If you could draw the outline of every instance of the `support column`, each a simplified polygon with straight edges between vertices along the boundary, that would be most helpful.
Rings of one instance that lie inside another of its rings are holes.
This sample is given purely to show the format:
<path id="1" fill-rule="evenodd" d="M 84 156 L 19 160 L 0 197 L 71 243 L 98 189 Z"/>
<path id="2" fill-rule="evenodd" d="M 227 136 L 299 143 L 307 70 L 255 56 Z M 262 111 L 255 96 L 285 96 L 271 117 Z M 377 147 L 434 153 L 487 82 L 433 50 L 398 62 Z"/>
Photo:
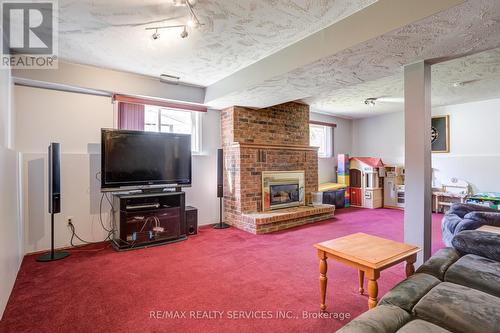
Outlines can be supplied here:
<path id="1" fill-rule="evenodd" d="M 432 175 L 431 162 L 431 65 L 424 62 L 418 62 L 404 67 L 405 122 L 405 201 L 404 224 L 404 242 L 418 246 L 422 249 L 417 258 L 417 267 L 431 256 L 431 241 L 432 219 L 431 203 L 432 197 L 431 179 Z"/>

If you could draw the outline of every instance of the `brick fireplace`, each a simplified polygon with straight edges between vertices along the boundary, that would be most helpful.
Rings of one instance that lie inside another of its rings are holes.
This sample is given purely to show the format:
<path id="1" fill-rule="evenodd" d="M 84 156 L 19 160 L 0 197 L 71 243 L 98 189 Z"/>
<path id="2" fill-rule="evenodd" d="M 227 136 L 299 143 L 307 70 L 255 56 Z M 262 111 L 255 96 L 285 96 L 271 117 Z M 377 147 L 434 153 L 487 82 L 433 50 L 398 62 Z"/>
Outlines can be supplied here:
<path id="1" fill-rule="evenodd" d="M 311 207 L 306 204 L 310 202 L 311 192 L 316 191 L 318 186 L 318 163 L 317 148 L 309 146 L 309 106 L 298 103 L 291 102 L 263 109 L 253 109 L 237 106 L 223 110 L 221 114 L 222 138 L 224 153 L 224 210 L 225 222 L 243 230 L 254 233 L 266 233 L 327 219 L 333 216 L 334 207 L 330 206 Z M 275 207 L 266 207 L 266 192 L 263 193 L 263 176 L 275 173 L 292 173 L 303 173 L 302 183 L 293 180 L 288 174 L 282 183 L 276 182 L 281 178 L 273 179 Z M 302 195 L 297 204 L 295 195 Z M 293 193 L 296 184 L 298 194 Z M 290 205 L 280 205 L 286 203 Z"/>

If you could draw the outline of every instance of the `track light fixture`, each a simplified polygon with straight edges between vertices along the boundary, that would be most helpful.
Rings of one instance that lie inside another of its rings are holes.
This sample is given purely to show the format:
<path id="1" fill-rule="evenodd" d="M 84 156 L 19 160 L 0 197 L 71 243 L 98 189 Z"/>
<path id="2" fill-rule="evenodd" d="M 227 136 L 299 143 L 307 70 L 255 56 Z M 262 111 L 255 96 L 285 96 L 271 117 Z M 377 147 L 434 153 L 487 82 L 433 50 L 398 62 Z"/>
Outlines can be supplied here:
<path id="1" fill-rule="evenodd" d="M 157 28 L 154 33 L 153 33 L 151 37 L 152 37 L 153 40 L 156 40 L 160 38 L 160 34 L 158 33 Z"/>
<path id="2" fill-rule="evenodd" d="M 154 30 L 154 33 L 152 35 L 152 39 L 155 40 L 159 39 L 160 35 L 157 30 L 162 29 L 181 28 L 183 29 L 180 35 L 181 38 L 188 38 L 189 34 L 187 27 L 197 29 L 203 25 L 199 20 L 193 8 L 197 2 L 196 0 L 172 0 L 172 4 L 175 6 L 185 6 L 188 10 L 189 15 L 189 19 L 185 24 L 162 26 L 149 27 L 145 30 Z"/>

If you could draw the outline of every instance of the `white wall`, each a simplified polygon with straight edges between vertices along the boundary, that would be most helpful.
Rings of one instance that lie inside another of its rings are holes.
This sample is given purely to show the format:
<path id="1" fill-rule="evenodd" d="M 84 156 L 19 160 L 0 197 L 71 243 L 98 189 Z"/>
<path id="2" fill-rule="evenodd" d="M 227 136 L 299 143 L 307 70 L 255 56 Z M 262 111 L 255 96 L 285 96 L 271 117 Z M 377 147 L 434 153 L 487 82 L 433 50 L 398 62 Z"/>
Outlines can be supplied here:
<path id="1" fill-rule="evenodd" d="M 353 149 L 352 156 L 369 156 L 382 157 L 385 163 L 390 163 L 403 164 L 404 160 L 404 112 L 400 112 L 371 117 L 367 118 L 357 119 L 353 121 Z"/>
<path id="2" fill-rule="evenodd" d="M 500 120 L 499 99 L 450 106 L 440 107 L 433 110 L 433 115 L 450 115 L 450 154 L 432 154 L 432 165 L 435 177 L 438 182 L 451 177 L 456 177 L 468 181 L 472 186 L 474 192 L 485 191 L 493 191 L 500 192 L 500 179 L 499 175 L 500 165 L 500 134 L 499 130 Z"/>
<path id="3" fill-rule="evenodd" d="M 22 244 L 21 225 L 19 217 L 18 182 L 18 154 L 14 151 L 8 148 L 11 141 L 10 136 L 10 126 L 11 110 L 10 106 L 11 94 L 10 72 L 5 70 L 0 70 L 0 183 L 0 294 L 0 319 L 3 314 L 7 302 L 16 278 L 23 257 Z"/>
<path id="4" fill-rule="evenodd" d="M 78 235 L 89 242 L 103 240 L 107 234 L 100 225 L 99 218 L 100 185 L 95 174 L 100 171 L 100 128 L 114 126 L 114 108 L 109 98 L 35 88 L 15 86 L 16 131 L 16 149 L 22 153 L 23 205 L 23 214 L 25 238 L 25 251 L 30 252 L 48 249 L 50 244 L 50 220 L 47 212 L 47 175 L 47 145 L 52 141 L 61 143 L 62 155 L 61 159 L 62 205 L 61 214 L 56 214 L 56 247 L 69 246 L 71 233 L 66 224 L 66 219 L 71 215 Z M 203 130 L 203 145 L 204 155 L 193 157 L 193 187 L 186 190 L 186 201 L 199 209 L 199 224 L 216 223 L 218 215 L 215 178 L 215 153 L 220 144 L 220 117 L 218 111 L 210 111 L 202 116 Z M 109 207 L 104 200 L 103 211 L 107 212 Z M 107 223 L 108 215 L 103 213 L 103 218 Z"/>
<path id="5" fill-rule="evenodd" d="M 351 154 L 352 148 L 352 120 L 338 117 L 335 117 L 323 114 L 317 113 L 312 110 L 310 114 L 310 120 L 332 123 L 338 124 L 334 131 L 334 145 L 333 150 L 334 156 L 330 158 L 319 158 L 318 165 L 318 173 L 319 183 L 336 181 L 337 176 L 335 170 L 336 172 L 337 161 L 336 156 L 339 154 Z"/>
<path id="6" fill-rule="evenodd" d="M 434 184 L 438 185 L 451 177 L 456 177 L 468 181 L 472 186 L 473 192 L 486 191 L 500 191 L 500 179 L 497 175 L 500 167 L 500 149 L 498 129 L 500 122 L 500 111 L 498 107 L 500 99 L 484 101 L 434 108 L 433 115 L 443 115 L 448 114 L 450 118 L 450 154 L 432 154 L 432 164 L 434 172 Z M 390 114 L 355 120 L 353 126 L 353 155 L 380 156 L 387 163 L 404 163 L 404 112 Z"/>
<path id="7" fill-rule="evenodd" d="M 219 200 L 217 197 L 217 149 L 221 147 L 220 111 L 210 110 L 207 113 L 202 115 L 202 154 L 193 156 L 193 184 L 191 188 L 185 188 L 186 196 L 186 204 L 198 208 L 198 225 L 205 225 L 218 222 L 219 218 Z"/>

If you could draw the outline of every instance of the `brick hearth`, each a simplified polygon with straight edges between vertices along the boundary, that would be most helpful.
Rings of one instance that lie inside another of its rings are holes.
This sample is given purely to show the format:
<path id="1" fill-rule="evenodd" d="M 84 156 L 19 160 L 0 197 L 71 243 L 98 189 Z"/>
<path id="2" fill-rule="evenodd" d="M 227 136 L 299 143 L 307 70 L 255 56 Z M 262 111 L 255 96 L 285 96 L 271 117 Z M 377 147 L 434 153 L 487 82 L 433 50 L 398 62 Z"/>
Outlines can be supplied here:
<path id="1" fill-rule="evenodd" d="M 309 106 L 292 102 L 258 110 L 235 106 L 222 111 L 222 137 L 225 167 L 224 174 L 224 211 L 226 223 L 252 233 L 265 233 L 323 220 L 329 218 L 333 215 L 334 207 L 330 206 L 316 207 L 301 207 L 262 213 L 262 171 L 305 171 L 305 186 L 306 202 L 310 202 L 310 193 L 317 190 L 318 184 L 318 163 L 317 148 L 309 146 Z"/>

